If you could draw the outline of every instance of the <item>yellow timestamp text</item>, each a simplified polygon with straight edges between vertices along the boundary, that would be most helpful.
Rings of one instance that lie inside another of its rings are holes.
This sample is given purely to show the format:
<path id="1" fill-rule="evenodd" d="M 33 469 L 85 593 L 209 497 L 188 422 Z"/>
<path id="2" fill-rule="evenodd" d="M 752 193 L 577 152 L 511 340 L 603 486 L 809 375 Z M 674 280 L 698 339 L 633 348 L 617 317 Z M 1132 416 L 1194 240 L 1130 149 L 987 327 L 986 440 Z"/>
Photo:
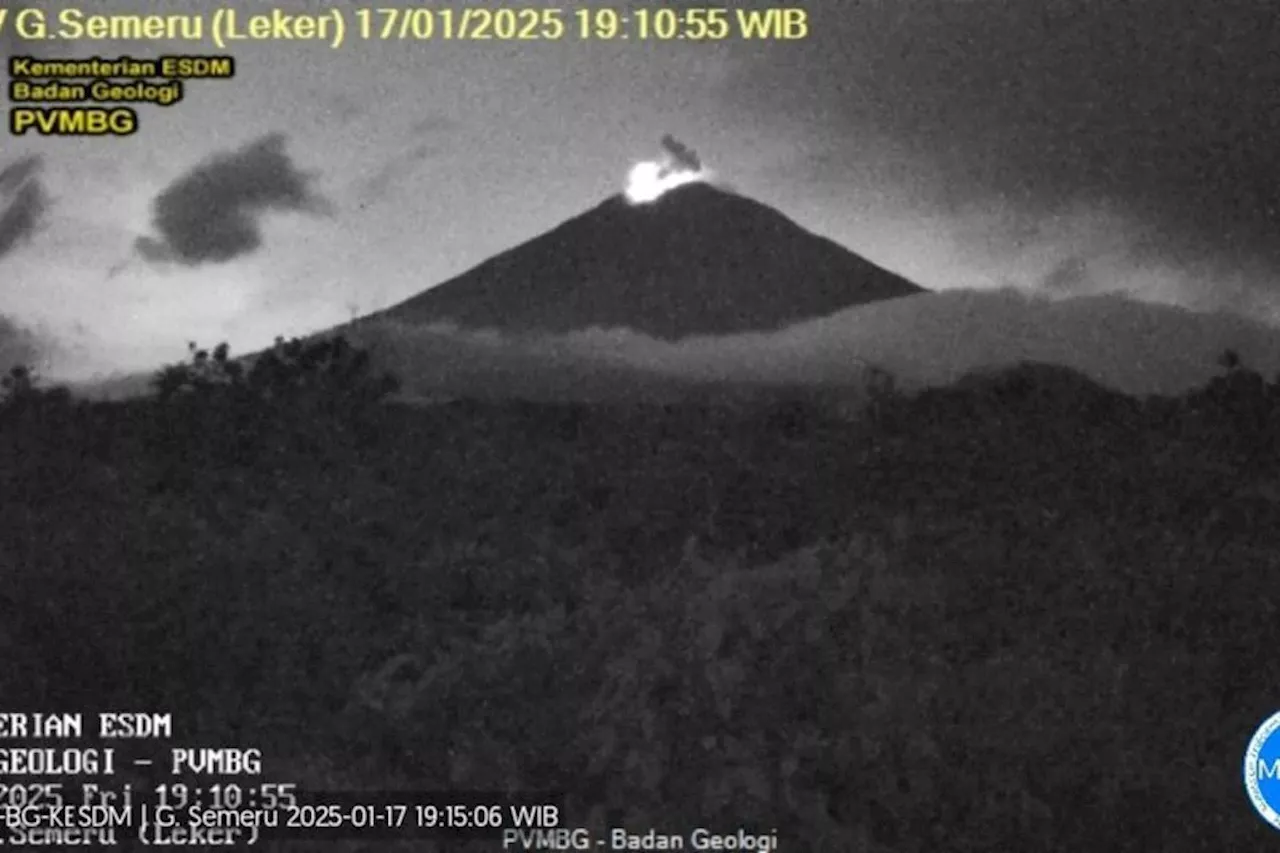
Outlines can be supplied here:
<path id="1" fill-rule="evenodd" d="M 54 10 L 31 8 L 15 10 L 0 6 L 0 37 L 13 37 L 20 41 L 98 42 L 116 40 L 208 43 L 225 50 L 236 42 L 316 42 L 336 49 L 353 42 L 506 41 L 795 41 L 807 38 L 812 27 L 808 10 L 794 6 L 765 6 L 754 8 L 715 8 L 660 6 L 629 9 L 601 6 L 571 8 L 413 5 L 373 6 L 321 3 L 302 11 L 264 4 L 249 9 L 215 5 L 199 11 L 119 13 L 90 10 L 73 6 Z"/>
<path id="2" fill-rule="evenodd" d="M 660 7 L 625 11 L 610 7 L 581 8 L 568 11 L 556 8 L 527 9 L 478 7 L 457 9 L 419 6 L 403 7 L 360 8 L 353 11 L 358 37 L 363 40 L 391 40 L 552 41 L 565 40 L 598 41 L 620 40 L 659 41 L 799 40 L 809 35 L 808 10 L 796 7 L 777 7 L 750 9 Z"/>

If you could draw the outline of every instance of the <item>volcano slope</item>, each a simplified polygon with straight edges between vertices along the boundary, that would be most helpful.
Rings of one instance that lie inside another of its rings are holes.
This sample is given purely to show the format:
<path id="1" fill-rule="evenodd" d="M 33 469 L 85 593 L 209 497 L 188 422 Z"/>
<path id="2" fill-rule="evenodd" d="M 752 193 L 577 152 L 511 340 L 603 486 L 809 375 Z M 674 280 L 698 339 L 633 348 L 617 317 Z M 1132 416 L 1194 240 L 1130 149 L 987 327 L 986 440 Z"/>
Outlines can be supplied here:
<path id="1" fill-rule="evenodd" d="M 488 328 L 510 333 L 561 333 L 595 327 L 625 327 L 662 339 L 771 330 L 860 304 L 925 292 L 920 287 L 799 226 L 778 211 L 747 198 L 704 183 L 693 183 L 671 190 L 652 202 L 634 205 L 619 194 L 538 237 L 485 261 L 471 270 L 369 318 L 416 323 L 451 322 L 465 328 Z"/>

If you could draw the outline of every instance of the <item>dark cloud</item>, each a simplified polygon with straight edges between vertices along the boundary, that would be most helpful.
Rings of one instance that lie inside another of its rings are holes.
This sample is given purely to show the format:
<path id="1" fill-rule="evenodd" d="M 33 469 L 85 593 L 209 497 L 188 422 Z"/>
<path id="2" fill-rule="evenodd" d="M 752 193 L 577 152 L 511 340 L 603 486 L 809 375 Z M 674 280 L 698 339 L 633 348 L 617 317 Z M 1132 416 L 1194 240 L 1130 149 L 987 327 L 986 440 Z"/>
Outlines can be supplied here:
<path id="1" fill-rule="evenodd" d="M 880 164 L 907 164 L 908 180 L 929 185 L 911 201 L 954 213 L 980 200 L 1018 209 L 1032 219 L 1092 204 L 1119 210 L 1150 226 L 1150 247 L 1163 256 L 1172 249 L 1198 261 L 1264 257 L 1280 267 L 1280 54 L 1275 37 L 1275 8 L 1264 1 L 1138 0 L 1122 3 L 1067 0 L 1012 4 L 1001 0 L 916 0 L 910 3 L 846 3 L 841 0 L 812 0 L 810 40 L 764 48 L 735 89 L 734 104 L 766 119 L 781 117 L 834 141 L 821 178 L 861 178 Z M 798 92 L 778 70 L 784 61 L 811 85 Z"/>
<path id="2" fill-rule="evenodd" d="M 53 342 L 44 335 L 0 313 L 0 373 L 7 373 L 10 368 L 19 365 L 36 365 L 51 348 Z"/>
<path id="3" fill-rule="evenodd" d="M 413 122 L 409 129 L 408 142 L 405 148 L 388 159 L 372 172 L 355 183 L 354 196 L 357 206 L 364 208 L 390 196 L 413 171 L 440 151 L 444 138 L 457 132 L 461 126 L 456 120 L 441 114 L 433 113 Z"/>
<path id="4" fill-rule="evenodd" d="M 139 237 L 134 246 L 140 255 L 151 261 L 170 261 L 193 266 L 208 262 L 225 262 L 254 251 L 262 245 L 261 216 L 269 211 L 322 212 L 327 203 L 311 190 L 312 176 L 297 170 L 284 149 L 284 136 L 274 133 L 233 152 L 214 156 L 174 182 L 157 197 L 153 205 L 153 223 L 158 235 Z"/>
<path id="5" fill-rule="evenodd" d="M 702 167 L 701 161 L 696 152 L 669 134 L 662 136 L 661 145 L 677 166 L 686 171 L 700 171 Z"/>
<path id="6" fill-rule="evenodd" d="M 38 229 L 43 215 L 49 206 L 48 197 L 39 176 L 41 161 L 38 156 L 30 156 L 17 161 L 0 170 L 0 259 L 8 254 Z"/>

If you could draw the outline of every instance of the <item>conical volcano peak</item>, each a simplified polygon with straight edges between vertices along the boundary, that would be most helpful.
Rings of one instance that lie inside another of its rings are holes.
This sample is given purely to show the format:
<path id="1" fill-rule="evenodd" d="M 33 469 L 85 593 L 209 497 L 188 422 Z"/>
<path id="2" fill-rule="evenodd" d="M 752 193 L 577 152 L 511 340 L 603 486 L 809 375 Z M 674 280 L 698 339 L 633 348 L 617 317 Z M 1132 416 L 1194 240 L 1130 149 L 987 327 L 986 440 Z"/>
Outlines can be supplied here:
<path id="1" fill-rule="evenodd" d="M 781 213 L 719 185 L 702 182 L 693 182 L 670 189 L 654 200 L 639 204 L 632 202 L 623 192 L 612 196 L 585 214 L 564 224 L 567 225 L 585 219 L 614 222 L 649 223 L 674 227 L 679 223 L 703 229 L 713 225 L 716 217 L 729 217 L 735 221 L 744 216 L 754 220 L 762 216 L 774 217 L 790 223 Z"/>
<path id="2" fill-rule="evenodd" d="M 495 329 L 511 333 L 564 333 L 596 327 L 629 329 L 661 339 L 775 330 L 866 302 L 917 294 L 923 289 L 810 232 L 769 206 L 705 182 L 689 181 L 666 190 L 651 201 L 637 204 L 621 193 L 536 238 L 496 256 L 465 273 L 381 313 L 389 318 L 412 323 L 449 322 L 470 329 Z"/>
<path id="3" fill-rule="evenodd" d="M 813 269 L 816 254 L 829 263 L 837 257 L 855 257 L 833 243 L 811 234 L 776 209 L 709 183 L 690 183 L 665 192 L 661 197 L 645 204 L 634 205 L 623 195 L 614 196 L 586 214 L 566 222 L 546 236 L 563 241 L 566 252 L 572 245 L 607 245 L 618 263 L 663 268 L 664 273 L 680 278 L 684 273 L 726 265 L 738 270 L 764 253 L 786 258 L 795 265 L 796 272 Z M 743 278 L 744 287 L 752 277 Z M 801 234 L 809 240 L 797 240 Z"/>

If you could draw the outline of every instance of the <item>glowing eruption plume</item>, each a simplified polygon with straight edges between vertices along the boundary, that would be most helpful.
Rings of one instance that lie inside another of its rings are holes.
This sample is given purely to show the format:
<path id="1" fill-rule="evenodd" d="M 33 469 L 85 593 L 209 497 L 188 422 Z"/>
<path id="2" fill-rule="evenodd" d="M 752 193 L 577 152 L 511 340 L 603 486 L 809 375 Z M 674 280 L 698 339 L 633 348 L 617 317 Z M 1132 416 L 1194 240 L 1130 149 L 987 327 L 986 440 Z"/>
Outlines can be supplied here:
<path id="1" fill-rule="evenodd" d="M 646 161 L 636 164 L 629 173 L 625 194 L 629 202 L 636 204 L 652 202 L 673 188 L 695 182 L 708 181 L 711 177 L 710 171 L 703 168 L 701 161 L 695 152 L 668 134 L 661 139 L 665 155 L 661 161 Z"/>

